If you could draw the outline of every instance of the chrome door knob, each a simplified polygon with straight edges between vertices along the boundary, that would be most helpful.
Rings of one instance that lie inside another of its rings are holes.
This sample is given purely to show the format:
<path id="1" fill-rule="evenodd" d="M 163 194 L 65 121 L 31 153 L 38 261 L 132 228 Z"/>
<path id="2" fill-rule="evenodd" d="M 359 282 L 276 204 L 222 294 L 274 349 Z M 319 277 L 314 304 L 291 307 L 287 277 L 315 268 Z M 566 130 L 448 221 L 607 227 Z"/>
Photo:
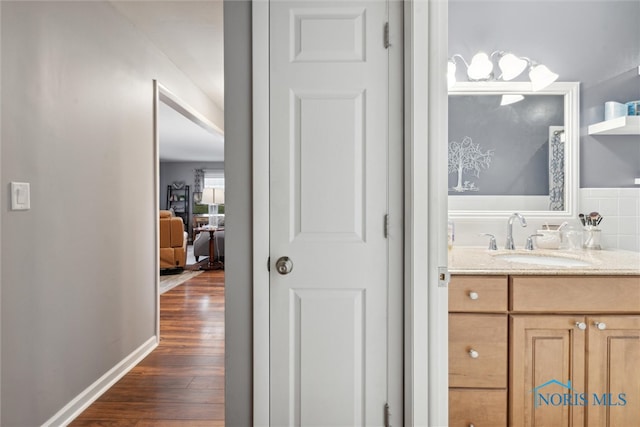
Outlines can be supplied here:
<path id="1" fill-rule="evenodd" d="M 606 324 L 603 322 L 597 322 L 597 321 L 593 323 L 597 328 L 597 329 L 601 330 L 605 330 L 606 328 Z"/>
<path id="2" fill-rule="evenodd" d="M 291 259 L 285 256 L 279 258 L 276 262 L 276 269 L 279 274 L 284 275 L 288 274 L 292 271 L 293 267 L 293 263 Z"/>
<path id="3" fill-rule="evenodd" d="M 576 327 L 581 330 L 586 330 L 587 326 L 585 322 L 576 322 Z"/>

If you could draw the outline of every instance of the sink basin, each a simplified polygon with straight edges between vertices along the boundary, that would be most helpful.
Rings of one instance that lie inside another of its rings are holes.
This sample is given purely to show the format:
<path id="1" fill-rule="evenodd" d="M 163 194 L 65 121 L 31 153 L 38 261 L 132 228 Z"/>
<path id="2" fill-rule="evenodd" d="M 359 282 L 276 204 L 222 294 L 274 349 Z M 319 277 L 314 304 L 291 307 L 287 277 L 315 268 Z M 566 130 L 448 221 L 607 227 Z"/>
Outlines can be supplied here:
<path id="1" fill-rule="evenodd" d="M 531 264 L 545 266 L 568 267 L 583 267 L 592 265 L 589 262 L 577 259 L 558 256 L 527 254 L 518 253 L 516 254 L 498 254 L 494 256 L 497 258 L 505 261 L 518 263 Z"/>

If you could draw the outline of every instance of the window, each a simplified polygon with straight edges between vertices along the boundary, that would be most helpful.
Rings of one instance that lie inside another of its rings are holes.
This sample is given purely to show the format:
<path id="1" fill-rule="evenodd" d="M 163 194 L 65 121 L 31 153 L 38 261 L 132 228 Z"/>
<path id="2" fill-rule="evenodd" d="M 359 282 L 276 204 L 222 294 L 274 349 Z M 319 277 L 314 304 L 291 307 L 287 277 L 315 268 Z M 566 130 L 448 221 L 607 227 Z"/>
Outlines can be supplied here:
<path id="1" fill-rule="evenodd" d="M 225 188 L 225 184 L 224 171 L 222 170 L 215 170 L 211 169 L 204 171 L 204 188 Z"/>

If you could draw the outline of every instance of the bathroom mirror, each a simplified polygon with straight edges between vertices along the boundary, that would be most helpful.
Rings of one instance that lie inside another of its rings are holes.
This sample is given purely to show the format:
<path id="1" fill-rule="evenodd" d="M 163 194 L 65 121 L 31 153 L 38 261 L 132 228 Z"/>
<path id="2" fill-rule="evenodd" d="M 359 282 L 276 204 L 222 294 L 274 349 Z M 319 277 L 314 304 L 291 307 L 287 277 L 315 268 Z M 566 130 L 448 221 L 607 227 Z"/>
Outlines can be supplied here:
<path id="1" fill-rule="evenodd" d="M 504 217 L 516 211 L 530 217 L 568 218 L 576 215 L 578 186 L 579 144 L 579 82 L 557 82 L 540 91 L 532 92 L 530 82 L 474 82 L 456 84 L 449 91 L 449 135 L 448 140 L 449 202 L 449 216 L 453 218 L 470 217 Z"/>

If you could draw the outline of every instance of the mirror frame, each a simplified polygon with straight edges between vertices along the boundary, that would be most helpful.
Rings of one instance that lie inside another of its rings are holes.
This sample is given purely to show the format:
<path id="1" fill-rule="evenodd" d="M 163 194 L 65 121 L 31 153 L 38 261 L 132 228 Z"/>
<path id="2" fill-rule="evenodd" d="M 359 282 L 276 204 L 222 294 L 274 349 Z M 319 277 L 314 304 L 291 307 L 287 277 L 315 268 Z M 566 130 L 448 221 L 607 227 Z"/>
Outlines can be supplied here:
<path id="1" fill-rule="evenodd" d="M 501 95 L 505 94 L 542 95 L 564 95 L 564 107 L 565 155 L 564 210 L 560 211 L 542 210 L 535 211 L 519 209 L 517 205 L 519 199 L 529 196 L 503 196 L 507 198 L 513 198 L 514 207 L 506 210 L 449 210 L 449 215 L 451 219 L 472 218 L 503 218 L 517 212 L 531 218 L 573 218 L 577 216 L 577 210 L 579 186 L 579 82 L 556 82 L 541 90 L 535 92 L 531 90 L 531 83 L 527 82 L 458 82 L 449 91 L 449 96 L 464 95 Z M 462 197 L 475 197 L 473 196 L 458 196 Z"/>

